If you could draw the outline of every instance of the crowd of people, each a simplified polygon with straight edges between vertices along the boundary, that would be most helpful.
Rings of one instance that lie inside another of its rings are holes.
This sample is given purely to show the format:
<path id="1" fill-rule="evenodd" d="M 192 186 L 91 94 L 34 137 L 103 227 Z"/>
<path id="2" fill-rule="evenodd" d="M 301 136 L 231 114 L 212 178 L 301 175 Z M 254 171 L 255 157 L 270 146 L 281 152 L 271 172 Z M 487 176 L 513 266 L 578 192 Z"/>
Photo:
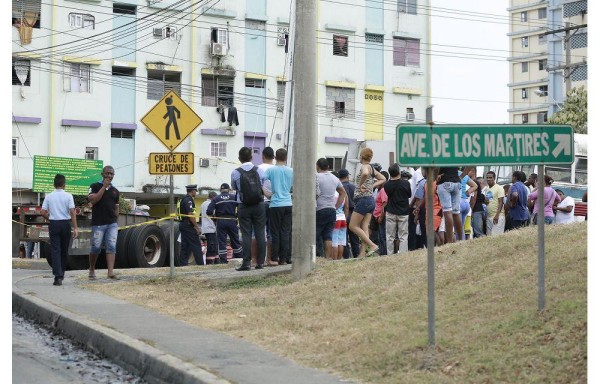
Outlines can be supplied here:
<path id="1" fill-rule="evenodd" d="M 237 156 L 242 165 L 231 172 L 231 184 L 221 183 L 220 194 L 212 191 L 201 207 L 200 223 L 197 219 L 194 199 L 198 191 L 197 185 L 186 185 L 186 195 L 179 203 L 181 246 L 177 265 L 186 266 L 192 253 L 197 265 L 228 263 L 228 240 L 234 257 L 243 259 L 238 272 L 291 263 L 293 169 L 287 166 L 287 149 L 281 148 L 274 152 L 270 146 L 263 149 L 261 166 L 252 164 L 252 148 L 242 147 Z M 400 253 L 425 247 L 428 227 L 425 200 L 429 170 L 405 168 L 394 162 L 385 172 L 379 164 L 371 164 L 374 152 L 367 147 L 360 151 L 360 163 L 353 181 L 347 169 L 332 171 L 326 158 L 317 159 L 315 178 L 315 227 L 317 256 L 335 260 L 346 258 Z M 486 236 L 495 236 L 507 231 L 539 223 L 542 219 L 546 225 L 574 223 L 575 201 L 561 190 L 552 188 L 553 179 L 545 174 L 543 178 L 543 212 L 539 213 L 538 175 L 514 171 L 511 183 L 500 187 L 492 170 L 478 177 L 475 167 L 442 167 L 432 169 L 434 238 L 437 245 Z M 113 166 L 105 166 L 102 171 L 102 180 L 90 185 L 88 199 L 92 207 L 92 240 L 89 258 L 89 279 L 96 279 L 95 267 L 102 242 L 106 244 L 107 276 L 111 279 L 118 279 L 114 272 L 119 210 L 119 191 L 111 184 L 115 173 Z M 62 285 L 68 252 L 69 238 L 78 236 L 73 196 L 65 191 L 66 177 L 57 173 L 54 181 L 55 191 L 46 196 L 41 213 L 49 222 L 54 285 Z M 201 234 L 206 238 L 206 254 L 202 251 Z"/>
<path id="2" fill-rule="evenodd" d="M 366 257 L 406 252 L 427 246 L 427 217 L 426 213 L 427 169 L 403 167 L 396 163 L 384 171 L 379 164 L 371 163 L 373 152 L 370 148 L 363 148 L 360 153 L 360 163 L 352 181 L 348 169 L 330 170 L 328 160 L 322 157 L 316 161 L 315 196 L 316 219 L 315 224 L 317 256 L 335 260 L 354 257 Z M 252 164 L 251 150 L 244 146 L 238 154 L 242 165 L 231 173 L 231 186 L 224 182 L 220 188 L 220 194 L 212 193 L 202 207 L 202 231 L 207 239 L 206 263 L 227 263 L 227 237 L 235 257 L 242 257 L 242 262 L 239 271 L 291 263 L 292 192 L 293 170 L 287 166 L 287 151 L 281 147 L 275 154 L 272 148 L 266 147 L 262 153 L 263 164 L 256 166 Z M 485 236 L 495 236 L 510 230 L 536 224 L 538 219 L 538 186 L 536 173 L 526 176 L 522 171 L 514 171 L 511 184 L 498 185 L 494 171 L 481 175 L 476 175 L 476 167 L 442 167 L 433 169 L 433 224 L 435 244 L 440 245 Z M 544 219 L 545 224 L 574 222 L 574 199 L 552 188 L 552 177 L 544 175 Z M 181 259 L 187 259 L 191 251 L 184 247 L 182 238 Z M 185 226 L 194 225 L 183 220 L 179 227 L 184 234 Z M 190 185 L 193 194 L 197 190 L 195 185 Z"/>

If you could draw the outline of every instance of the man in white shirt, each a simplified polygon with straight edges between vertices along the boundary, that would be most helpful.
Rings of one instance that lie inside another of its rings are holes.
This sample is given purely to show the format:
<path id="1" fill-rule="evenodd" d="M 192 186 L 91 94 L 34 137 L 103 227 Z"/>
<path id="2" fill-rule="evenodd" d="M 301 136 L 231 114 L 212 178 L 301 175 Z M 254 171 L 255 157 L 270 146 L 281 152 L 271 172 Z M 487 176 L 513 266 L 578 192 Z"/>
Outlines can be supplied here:
<path id="1" fill-rule="evenodd" d="M 53 285 L 60 286 L 65 275 L 70 240 L 71 236 L 71 224 L 73 227 L 73 238 L 77 238 L 78 234 L 78 228 L 75 213 L 75 208 L 73 196 L 65 191 L 66 180 L 64 175 L 60 174 L 55 174 L 54 183 L 55 190 L 46 196 L 43 202 L 41 214 L 45 219 L 49 220 L 49 233 L 51 245 L 51 251 L 52 269 L 54 277 Z"/>
<path id="2" fill-rule="evenodd" d="M 555 207 L 555 224 L 566 224 L 575 222 L 574 215 L 574 209 L 575 203 L 573 198 L 569 196 L 566 196 L 562 190 L 557 189 L 556 191 L 562 201 Z"/>

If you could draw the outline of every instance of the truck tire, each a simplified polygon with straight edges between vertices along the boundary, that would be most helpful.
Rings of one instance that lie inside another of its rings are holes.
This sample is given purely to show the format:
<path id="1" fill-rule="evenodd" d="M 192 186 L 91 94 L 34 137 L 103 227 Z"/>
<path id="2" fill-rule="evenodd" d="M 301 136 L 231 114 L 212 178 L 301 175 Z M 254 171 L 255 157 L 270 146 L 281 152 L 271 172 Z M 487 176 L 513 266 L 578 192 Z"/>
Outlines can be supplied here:
<path id="1" fill-rule="evenodd" d="M 129 268 L 128 251 L 127 253 L 129 240 L 135 228 L 130 228 L 123 230 L 119 231 L 116 246 L 115 264 L 115 268 Z"/>
<path id="2" fill-rule="evenodd" d="M 45 258 L 50 267 L 52 267 L 52 261 L 51 257 L 50 244 L 44 241 L 39 241 L 39 246 L 40 258 Z"/>
<path id="3" fill-rule="evenodd" d="M 167 251 L 164 266 L 166 267 L 170 267 L 170 228 L 169 223 L 165 225 L 161 226 L 161 228 L 165 237 L 165 246 Z M 177 223 L 175 223 L 174 232 L 175 243 L 174 244 L 174 266 L 179 266 L 180 243 L 176 241 L 180 234 L 179 229 Z"/>
<path id="4" fill-rule="evenodd" d="M 166 241 L 162 229 L 156 225 L 152 224 L 134 228 L 128 243 L 128 260 L 131 267 L 151 268 L 163 266 L 167 255 Z"/>
<path id="5" fill-rule="evenodd" d="M 89 255 L 73 255 L 69 254 L 67 257 L 67 270 L 82 270 L 89 269 Z"/>

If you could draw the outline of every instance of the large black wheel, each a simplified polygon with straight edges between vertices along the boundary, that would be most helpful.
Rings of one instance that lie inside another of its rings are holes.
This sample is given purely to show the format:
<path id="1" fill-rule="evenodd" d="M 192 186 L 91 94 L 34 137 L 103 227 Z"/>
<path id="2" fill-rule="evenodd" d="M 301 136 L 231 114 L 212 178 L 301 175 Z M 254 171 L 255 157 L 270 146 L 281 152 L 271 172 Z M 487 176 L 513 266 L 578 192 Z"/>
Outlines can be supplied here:
<path id="1" fill-rule="evenodd" d="M 167 251 L 164 266 L 166 267 L 170 267 L 170 225 L 166 224 L 161 226 L 161 228 L 165 237 L 165 246 Z M 176 241 L 179 236 L 180 232 L 178 227 L 178 223 L 175 223 L 174 232 L 174 237 L 175 241 L 174 246 L 174 266 L 179 266 L 180 243 Z"/>
<path id="2" fill-rule="evenodd" d="M 118 232 L 118 236 L 116 246 L 115 264 L 115 268 L 127 268 L 130 266 L 127 254 L 128 254 L 128 243 L 132 233 L 135 228 L 127 228 L 129 229 L 122 230 Z"/>
<path id="3" fill-rule="evenodd" d="M 67 270 L 82 270 L 89 269 L 89 255 L 71 255 L 69 254 L 67 258 Z"/>
<path id="4" fill-rule="evenodd" d="M 166 241 L 162 229 L 156 225 L 152 224 L 134 228 L 128 243 L 128 260 L 131 267 L 151 268 L 156 267 L 163 267 L 167 254 Z"/>
<path id="5" fill-rule="evenodd" d="M 39 246 L 40 258 L 45 258 L 50 267 L 52 267 L 52 261 L 51 257 L 50 244 L 44 241 L 39 241 Z"/>

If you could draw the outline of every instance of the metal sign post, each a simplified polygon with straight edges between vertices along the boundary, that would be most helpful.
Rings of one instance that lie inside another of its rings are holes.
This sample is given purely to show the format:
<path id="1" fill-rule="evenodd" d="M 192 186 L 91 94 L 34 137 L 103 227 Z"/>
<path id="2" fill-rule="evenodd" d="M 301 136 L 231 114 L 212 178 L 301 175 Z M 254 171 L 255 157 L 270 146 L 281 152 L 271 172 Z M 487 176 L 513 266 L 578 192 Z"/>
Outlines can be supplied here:
<path id="1" fill-rule="evenodd" d="M 433 222 L 434 218 L 433 205 L 433 192 L 434 167 L 427 167 L 427 193 L 426 197 L 427 201 L 426 211 L 427 219 L 427 256 L 428 264 L 427 268 L 428 280 L 428 337 L 430 346 L 435 346 L 435 266 L 434 249 L 435 243 L 434 226 Z"/>
<path id="2" fill-rule="evenodd" d="M 175 270 L 174 261 L 174 255 L 175 243 L 176 239 L 174 239 L 174 216 L 175 211 L 174 202 L 174 182 L 173 180 L 174 178 L 172 173 L 170 176 L 169 202 L 170 220 L 170 242 L 169 246 L 170 254 L 170 278 L 174 277 Z"/>
<path id="3" fill-rule="evenodd" d="M 538 232 L 538 310 L 541 311 L 545 309 L 545 249 L 544 234 L 545 226 L 544 201 L 545 187 L 544 172 L 545 174 L 544 164 L 540 164 L 538 170 L 539 175 L 538 180 L 538 214 L 537 218 Z M 541 184 L 541 190 L 540 187 L 540 182 Z"/>

